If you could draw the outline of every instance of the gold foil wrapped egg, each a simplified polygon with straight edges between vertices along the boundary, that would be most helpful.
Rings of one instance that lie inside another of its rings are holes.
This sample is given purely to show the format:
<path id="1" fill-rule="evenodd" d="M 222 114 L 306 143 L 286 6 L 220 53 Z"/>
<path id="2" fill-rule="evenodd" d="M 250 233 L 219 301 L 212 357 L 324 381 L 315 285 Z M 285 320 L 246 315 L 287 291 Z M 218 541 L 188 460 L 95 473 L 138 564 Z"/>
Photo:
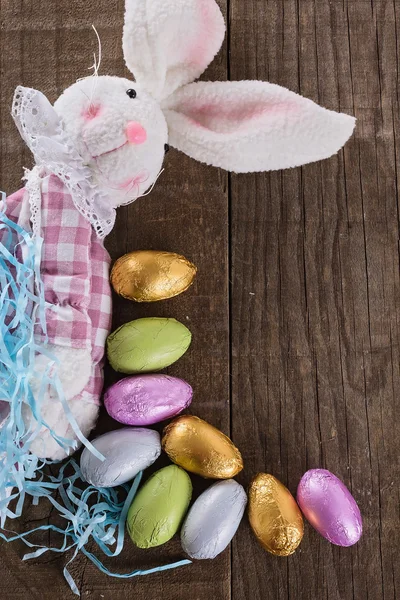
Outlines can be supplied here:
<path id="1" fill-rule="evenodd" d="M 184 257 L 175 253 L 158 251 L 134 251 L 119 258 L 114 265 L 111 272 L 111 283 L 116 293 L 125 298 L 139 302 L 153 302 L 174 297 L 188 289 L 193 282 L 197 271 L 196 267 Z"/>
<path id="2" fill-rule="evenodd" d="M 268 551 L 277 556 L 287 556 L 295 552 L 302 539 L 304 531 L 303 520 L 299 507 L 289 490 L 278 480 L 272 475 L 260 473 L 252 480 L 249 489 L 249 520 L 252 528 L 260 544 Z"/>
<path id="3" fill-rule="evenodd" d="M 206 478 L 217 479 L 226 479 L 231 478 L 238 474 L 243 468 L 242 456 L 231 440 L 220 431 L 208 423 L 197 417 L 185 415 L 175 419 L 165 428 L 162 443 L 162 447 L 172 461 L 186 470 Z"/>

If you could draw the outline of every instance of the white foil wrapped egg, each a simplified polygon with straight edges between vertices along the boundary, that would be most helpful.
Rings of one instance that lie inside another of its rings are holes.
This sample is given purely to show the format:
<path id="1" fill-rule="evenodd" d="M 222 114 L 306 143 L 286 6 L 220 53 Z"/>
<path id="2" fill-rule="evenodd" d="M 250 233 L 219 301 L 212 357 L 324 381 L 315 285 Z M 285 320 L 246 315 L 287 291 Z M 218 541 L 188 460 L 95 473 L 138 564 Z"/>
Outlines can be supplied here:
<path id="1" fill-rule="evenodd" d="M 181 541 L 183 550 L 193 559 L 213 559 L 226 548 L 234 536 L 242 519 L 247 502 L 247 496 L 243 487 L 235 481 L 231 479 L 219 482 L 213 485 L 200 495 L 191 508 L 184 523 L 181 533 Z"/>
<path id="2" fill-rule="evenodd" d="M 160 435 L 155 431 L 144 428 L 125 428 L 112 431 L 98 437 L 91 443 L 106 459 L 102 461 L 85 448 L 82 454 L 80 464 L 82 476 L 87 482 L 97 487 L 114 487 L 127 482 L 134 478 L 139 472 L 147 468 L 157 460 L 161 452 Z"/>

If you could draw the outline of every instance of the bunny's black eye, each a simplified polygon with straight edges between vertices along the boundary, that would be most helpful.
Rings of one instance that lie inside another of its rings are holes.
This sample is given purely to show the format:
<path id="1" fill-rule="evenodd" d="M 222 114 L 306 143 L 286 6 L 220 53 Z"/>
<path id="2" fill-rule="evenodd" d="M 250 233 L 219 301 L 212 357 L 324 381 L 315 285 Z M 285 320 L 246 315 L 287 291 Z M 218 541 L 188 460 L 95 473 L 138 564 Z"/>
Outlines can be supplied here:
<path id="1" fill-rule="evenodd" d="M 133 89 L 128 89 L 126 92 L 127 95 L 132 99 L 136 98 L 137 94 L 135 90 Z"/>
<path id="2" fill-rule="evenodd" d="M 167 144 L 164 145 L 165 155 L 168 151 L 169 153 L 170 148 L 171 147 Z"/>

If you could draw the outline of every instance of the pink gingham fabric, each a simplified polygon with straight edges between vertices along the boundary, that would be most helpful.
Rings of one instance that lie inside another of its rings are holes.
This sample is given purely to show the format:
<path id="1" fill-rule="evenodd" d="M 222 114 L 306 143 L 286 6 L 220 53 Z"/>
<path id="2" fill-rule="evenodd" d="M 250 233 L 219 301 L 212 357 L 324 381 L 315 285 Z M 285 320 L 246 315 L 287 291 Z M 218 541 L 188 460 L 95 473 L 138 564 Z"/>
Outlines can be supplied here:
<path id="1" fill-rule="evenodd" d="M 70 193 L 58 177 L 49 174 L 41 180 L 41 205 L 40 232 L 44 241 L 41 264 L 41 270 L 46 300 L 49 304 L 46 314 L 47 334 L 50 343 L 71 348 L 83 348 L 91 350 L 93 365 L 92 373 L 88 384 L 80 396 L 88 401 L 99 403 L 103 383 L 102 366 L 106 338 L 111 328 L 111 292 L 109 282 L 110 257 L 88 221 L 80 213 L 74 205 Z M 28 200 L 26 191 L 22 189 L 7 198 L 7 215 L 22 225 L 24 208 Z M 43 338 L 42 332 L 38 329 L 37 336 Z"/>

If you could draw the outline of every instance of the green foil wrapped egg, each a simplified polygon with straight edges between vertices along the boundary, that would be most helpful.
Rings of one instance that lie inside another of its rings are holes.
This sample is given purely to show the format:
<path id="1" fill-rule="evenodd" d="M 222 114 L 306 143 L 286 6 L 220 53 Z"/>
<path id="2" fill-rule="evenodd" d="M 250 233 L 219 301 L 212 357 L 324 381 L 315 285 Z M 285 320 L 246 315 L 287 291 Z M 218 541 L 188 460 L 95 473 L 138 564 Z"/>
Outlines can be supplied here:
<path id="1" fill-rule="evenodd" d="M 159 546 L 169 541 L 177 532 L 188 509 L 192 494 L 192 485 L 189 475 L 182 469 L 174 464 L 155 472 L 139 491 L 132 503 L 127 516 L 127 529 L 130 536 L 135 545 L 145 549 Z"/>
<path id="2" fill-rule="evenodd" d="M 174 319 L 164 318 L 141 318 L 123 325 L 110 335 L 107 340 L 107 351 L 109 362 L 114 370 L 127 374 L 143 373 L 159 371 L 177 361 L 187 350 L 191 342 L 191 333 L 183 324 Z"/>

